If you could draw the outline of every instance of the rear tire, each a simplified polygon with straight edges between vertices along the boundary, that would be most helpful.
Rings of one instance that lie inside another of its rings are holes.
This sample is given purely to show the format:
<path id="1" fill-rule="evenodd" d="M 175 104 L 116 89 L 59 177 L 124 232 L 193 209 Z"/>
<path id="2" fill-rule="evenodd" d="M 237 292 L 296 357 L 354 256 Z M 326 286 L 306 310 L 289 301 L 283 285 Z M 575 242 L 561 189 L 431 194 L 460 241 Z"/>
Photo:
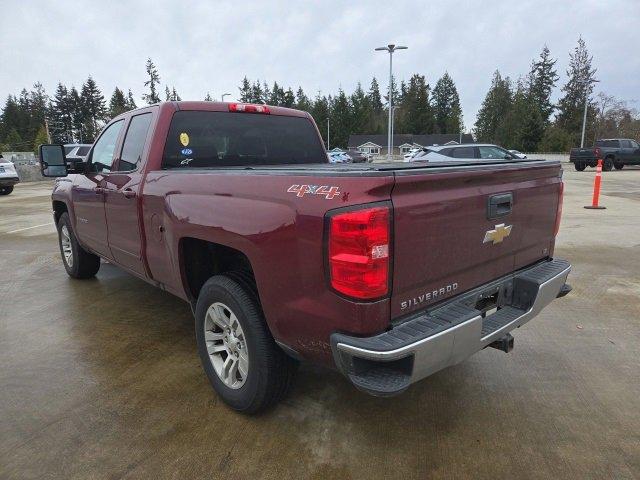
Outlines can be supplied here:
<path id="1" fill-rule="evenodd" d="M 608 157 L 604 159 L 603 164 L 603 171 L 610 171 L 613 169 L 614 163 L 612 158 L 610 157 Z"/>
<path id="2" fill-rule="evenodd" d="M 586 167 L 586 164 L 583 162 L 575 162 L 575 167 L 576 171 L 584 171 Z"/>
<path id="3" fill-rule="evenodd" d="M 14 187 L 12 186 L 9 186 L 5 187 L 0 187 L 0 195 L 8 195 L 12 193 L 14 189 Z"/>
<path id="4" fill-rule="evenodd" d="M 87 279 L 95 276 L 100 268 L 100 257 L 83 249 L 79 244 L 72 228 L 68 213 L 64 212 L 61 216 L 57 224 L 60 250 L 64 266 L 69 276 L 78 279 Z"/>
<path id="5" fill-rule="evenodd" d="M 196 337 L 198 350 L 204 370 L 213 388 L 227 405 L 240 412 L 250 414 L 265 410 L 280 401 L 290 389 L 297 369 L 297 362 L 282 351 L 276 344 L 268 328 L 256 295 L 229 276 L 219 275 L 210 278 L 201 289 L 196 306 L 195 319 Z"/>

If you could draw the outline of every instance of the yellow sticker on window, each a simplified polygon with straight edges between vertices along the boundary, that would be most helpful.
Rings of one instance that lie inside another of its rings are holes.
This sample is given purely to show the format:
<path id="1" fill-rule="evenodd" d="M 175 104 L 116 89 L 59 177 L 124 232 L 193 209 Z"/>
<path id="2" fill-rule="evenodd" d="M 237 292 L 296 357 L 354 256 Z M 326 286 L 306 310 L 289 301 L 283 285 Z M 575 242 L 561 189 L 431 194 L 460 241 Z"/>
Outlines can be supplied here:
<path id="1" fill-rule="evenodd" d="M 186 147 L 187 146 L 188 146 L 190 140 L 188 134 L 184 132 L 182 132 L 179 137 L 181 144 Z"/>

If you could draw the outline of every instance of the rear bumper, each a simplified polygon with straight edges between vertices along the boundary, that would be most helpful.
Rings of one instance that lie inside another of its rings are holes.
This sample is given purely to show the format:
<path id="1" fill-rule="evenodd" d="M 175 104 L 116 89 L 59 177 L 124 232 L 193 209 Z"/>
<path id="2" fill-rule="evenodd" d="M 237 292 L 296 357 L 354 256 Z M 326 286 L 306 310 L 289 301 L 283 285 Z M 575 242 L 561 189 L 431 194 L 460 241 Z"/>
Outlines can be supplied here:
<path id="1" fill-rule="evenodd" d="M 12 176 L 10 177 L 0 177 L 0 187 L 5 187 L 12 186 L 16 185 L 20 181 L 18 177 L 16 176 Z"/>
<path id="2" fill-rule="evenodd" d="M 528 322 L 557 297 L 566 295 L 570 289 L 565 283 L 572 266 L 564 260 L 555 259 L 543 262 L 460 295 L 436 307 L 417 313 L 384 333 L 371 337 L 364 338 L 335 333 L 331 336 L 331 344 L 336 365 L 351 381 L 355 386 L 371 394 L 387 396 L 402 392 L 411 384 L 428 376 L 446 367 L 460 362 L 504 336 L 512 330 Z M 487 297 L 495 297 L 500 309 L 490 315 L 485 315 L 475 307 Z"/>

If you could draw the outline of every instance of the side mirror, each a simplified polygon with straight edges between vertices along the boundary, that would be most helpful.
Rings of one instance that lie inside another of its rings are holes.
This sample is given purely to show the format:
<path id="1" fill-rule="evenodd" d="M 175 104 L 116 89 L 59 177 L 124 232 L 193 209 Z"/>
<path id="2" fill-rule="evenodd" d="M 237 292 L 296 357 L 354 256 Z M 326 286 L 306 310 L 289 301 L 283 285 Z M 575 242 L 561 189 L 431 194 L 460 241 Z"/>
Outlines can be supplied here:
<path id="1" fill-rule="evenodd" d="M 41 168 L 41 172 L 44 177 L 66 177 L 68 174 L 68 169 L 63 145 L 49 144 L 44 144 L 39 146 L 39 153 Z"/>

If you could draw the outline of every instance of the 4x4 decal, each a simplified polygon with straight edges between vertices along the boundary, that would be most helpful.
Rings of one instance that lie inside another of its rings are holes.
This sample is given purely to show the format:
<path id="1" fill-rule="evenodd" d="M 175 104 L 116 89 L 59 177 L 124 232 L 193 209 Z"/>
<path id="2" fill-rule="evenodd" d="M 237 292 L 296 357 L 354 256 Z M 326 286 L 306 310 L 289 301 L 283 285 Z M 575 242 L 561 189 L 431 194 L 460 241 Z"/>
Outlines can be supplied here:
<path id="1" fill-rule="evenodd" d="M 287 192 L 292 193 L 296 193 L 298 197 L 302 197 L 306 194 L 311 194 L 324 196 L 325 198 L 329 200 L 341 194 L 338 186 L 332 186 L 304 185 L 298 185 L 294 184 L 288 188 Z"/>

